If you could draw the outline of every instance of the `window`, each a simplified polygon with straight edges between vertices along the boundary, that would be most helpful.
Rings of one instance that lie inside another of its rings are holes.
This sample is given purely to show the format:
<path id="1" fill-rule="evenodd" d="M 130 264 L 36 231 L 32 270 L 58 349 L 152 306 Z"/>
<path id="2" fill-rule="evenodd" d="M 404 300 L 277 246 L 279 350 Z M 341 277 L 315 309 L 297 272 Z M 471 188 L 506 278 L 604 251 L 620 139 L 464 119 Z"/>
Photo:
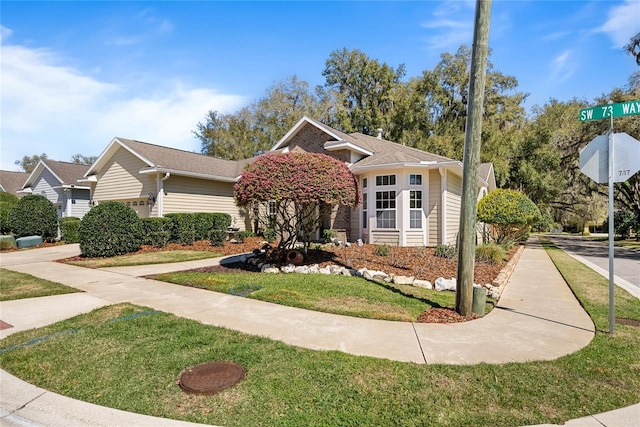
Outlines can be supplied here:
<path id="1" fill-rule="evenodd" d="M 409 177 L 409 185 L 422 185 L 422 175 L 420 174 L 410 174 Z"/>
<path id="2" fill-rule="evenodd" d="M 376 192 L 376 224 L 377 228 L 396 228 L 396 191 L 383 191 L 381 192 Z"/>
<path id="3" fill-rule="evenodd" d="M 396 185 L 396 176 L 394 175 L 383 175 L 381 176 L 376 176 L 376 186 L 391 186 Z"/>
<path id="4" fill-rule="evenodd" d="M 410 191 L 410 228 L 415 229 L 422 229 L 422 191 Z"/>
<path id="5" fill-rule="evenodd" d="M 368 184 L 368 178 L 363 178 L 362 182 L 362 186 L 363 188 L 367 188 Z"/>
<path id="6" fill-rule="evenodd" d="M 367 205 L 368 195 L 367 193 L 363 193 L 363 197 L 362 220 L 362 228 L 365 229 L 367 228 L 368 219 L 367 218 Z"/>
<path id="7" fill-rule="evenodd" d="M 267 209 L 267 215 L 271 218 L 275 218 L 277 214 L 277 202 L 273 200 L 271 200 L 268 202 Z"/>

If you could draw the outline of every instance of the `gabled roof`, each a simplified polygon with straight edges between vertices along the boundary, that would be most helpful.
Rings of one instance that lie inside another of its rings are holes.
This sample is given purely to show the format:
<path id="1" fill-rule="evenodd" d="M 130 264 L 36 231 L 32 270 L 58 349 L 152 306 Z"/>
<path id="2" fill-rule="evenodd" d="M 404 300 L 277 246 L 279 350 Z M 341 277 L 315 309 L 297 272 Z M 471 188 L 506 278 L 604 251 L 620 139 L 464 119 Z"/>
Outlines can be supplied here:
<path id="1" fill-rule="evenodd" d="M 108 161 L 119 149 L 123 148 L 141 160 L 147 166 L 138 172 L 142 173 L 171 173 L 177 175 L 197 177 L 206 179 L 219 180 L 233 182 L 240 174 L 249 160 L 239 161 L 226 160 L 182 150 L 119 137 L 115 137 L 89 170 L 85 174 L 86 178 L 96 173 L 106 165 Z"/>
<path id="2" fill-rule="evenodd" d="M 479 165 L 479 172 L 478 170 L 479 179 L 483 181 L 487 185 L 489 192 L 497 188 L 493 163 L 483 163 Z"/>
<path id="3" fill-rule="evenodd" d="M 10 193 L 15 195 L 19 195 L 18 191 L 22 188 L 30 174 L 25 172 L 20 172 L 0 170 L 0 191 Z"/>
<path id="4" fill-rule="evenodd" d="M 56 161 L 48 159 L 40 161 L 36 166 L 24 184 L 23 188 L 30 187 L 34 184 L 37 178 L 46 170 L 50 172 L 58 182 L 60 186 L 80 186 L 78 180 L 82 178 L 89 167 L 88 165 L 84 165 L 73 163 Z"/>

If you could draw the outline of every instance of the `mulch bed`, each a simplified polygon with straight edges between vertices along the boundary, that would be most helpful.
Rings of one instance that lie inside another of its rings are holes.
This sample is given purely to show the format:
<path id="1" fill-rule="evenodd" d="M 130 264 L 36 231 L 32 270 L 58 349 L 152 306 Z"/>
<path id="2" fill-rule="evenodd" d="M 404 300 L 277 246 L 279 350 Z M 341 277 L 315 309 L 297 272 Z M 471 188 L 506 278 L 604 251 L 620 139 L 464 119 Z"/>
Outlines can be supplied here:
<path id="1" fill-rule="evenodd" d="M 449 259 L 435 256 L 434 248 L 393 247 L 389 255 L 381 256 L 376 254 L 376 245 L 366 244 L 361 247 L 354 244 L 349 247 L 343 247 L 327 244 L 318 249 L 310 249 L 304 264 L 308 265 L 317 264 L 322 267 L 330 264 L 343 266 L 354 269 L 366 268 L 370 270 L 378 270 L 397 275 L 411 276 L 417 279 L 428 280 L 433 283 L 438 277 L 451 278 L 457 276 L 457 258 Z M 252 252 L 263 247 L 267 243 L 260 238 L 252 237 L 241 243 L 226 242 L 222 247 L 213 247 L 209 241 L 196 241 L 192 245 L 170 244 L 163 248 L 157 248 L 150 246 L 143 246 L 137 253 L 180 250 L 209 251 L 219 253 L 225 256 Z M 480 317 L 474 314 L 466 318 L 460 315 L 452 308 L 432 308 L 420 315 L 416 321 L 420 323 L 453 323 L 471 320 Z M 474 269 L 474 283 L 489 284 L 493 282 L 501 270 L 517 250 L 516 246 L 508 253 L 507 260 L 497 264 L 476 263 Z M 255 272 L 257 268 L 245 263 L 238 262 L 212 267 L 199 268 L 193 271 L 217 273 L 242 272 Z"/>

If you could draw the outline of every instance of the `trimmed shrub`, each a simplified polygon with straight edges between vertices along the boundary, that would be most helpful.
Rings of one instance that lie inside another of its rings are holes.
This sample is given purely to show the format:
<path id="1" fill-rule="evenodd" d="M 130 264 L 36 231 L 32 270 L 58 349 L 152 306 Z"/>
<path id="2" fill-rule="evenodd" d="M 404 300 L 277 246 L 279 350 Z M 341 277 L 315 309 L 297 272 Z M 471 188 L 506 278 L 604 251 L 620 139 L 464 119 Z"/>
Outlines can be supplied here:
<path id="1" fill-rule="evenodd" d="M 64 217 L 59 219 L 59 223 L 61 235 L 61 240 L 67 243 L 79 243 L 79 235 L 78 231 L 81 223 L 81 219 L 76 217 Z"/>
<path id="2" fill-rule="evenodd" d="M 117 202 L 103 202 L 89 211 L 82 219 L 79 230 L 79 242 L 82 255 L 88 257 L 109 257 L 137 251 L 141 247 L 140 219 L 133 209 Z"/>
<path id="3" fill-rule="evenodd" d="M 248 237 L 254 237 L 255 235 L 256 234 L 251 231 L 240 231 L 236 233 L 235 234 L 234 238 L 240 243 L 244 243 Z"/>
<path id="4" fill-rule="evenodd" d="M 528 197 L 519 191 L 513 190 L 498 189 L 491 192 L 480 200 L 478 204 L 477 220 L 492 225 L 492 237 L 495 243 L 499 244 L 526 240 L 531 227 L 541 221 L 542 217 L 539 209 Z"/>
<path id="5" fill-rule="evenodd" d="M 272 242 L 273 242 L 277 239 L 277 235 L 275 230 L 271 228 L 267 228 L 262 234 L 265 240 L 266 240 L 271 243 Z"/>
<path id="6" fill-rule="evenodd" d="M 195 240 L 205 240 L 210 237 L 212 230 L 227 230 L 230 226 L 232 221 L 230 214 L 220 213 L 194 213 L 195 221 Z"/>
<path id="7" fill-rule="evenodd" d="M 618 210 L 614 212 L 614 234 L 620 236 L 624 240 L 628 239 L 632 231 L 640 229 L 640 218 L 637 217 L 635 213 L 629 210 Z M 606 218 L 603 224 L 603 230 L 608 233 L 609 222 L 609 218 Z"/>
<path id="8" fill-rule="evenodd" d="M 8 235 L 0 235 L 0 250 L 7 250 L 17 248 L 17 245 L 14 236 Z"/>
<path id="9" fill-rule="evenodd" d="M 4 192 L 0 192 L 0 233 L 7 233 L 10 231 L 8 223 L 8 214 L 10 209 L 16 204 L 19 199 L 14 195 L 10 193 Z"/>
<path id="10" fill-rule="evenodd" d="M 447 258 L 450 259 L 454 258 L 457 254 L 457 250 L 455 246 L 446 244 L 447 245 L 441 244 L 435 246 L 435 256 L 443 258 Z"/>
<path id="11" fill-rule="evenodd" d="M 36 235 L 40 236 L 45 240 L 52 241 L 57 237 L 58 225 L 58 218 L 55 206 L 45 197 L 41 195 L 26 195 L 15 203 L 8 212 L 7 220 L 9 229 L 18 237 Z"/>
<path id="12" fill-rule="evenodd" d="M 227 232 L 224 230 L 219 229 L 215 229 L 211 231 L 210 236 L 211 245 L 219 247 L 224 245 L 224 243 L 226 240 L 227 236 Z"/>
<path id="13" fill-rule="evenodd" d="M 158 248 L 164 248 L 170 240 L 171 236 L 172 221 L 170 218 L 160 217 L 151 217 L 149 218 L 141 218 L 140 227 L 141 225 L 141 244 L 148 245 Z"/>
<path id="14" fill-rule="evenodd" d="M 174 243 L 192 245 L 195 240 L 195 218 L 193 214 L 187 213 L 171 213 L 164 216 L 171 219 L 171 234 L 170 241 Z"/>
<path id="15" fill-rule="evenodd" d="M 506 256 L 507 251 L 502 246 L 494 244 L 487 244 L 476 247 L 475 257 L 476 261 L 489 264 L 497 264 L 503 261 Z"/>

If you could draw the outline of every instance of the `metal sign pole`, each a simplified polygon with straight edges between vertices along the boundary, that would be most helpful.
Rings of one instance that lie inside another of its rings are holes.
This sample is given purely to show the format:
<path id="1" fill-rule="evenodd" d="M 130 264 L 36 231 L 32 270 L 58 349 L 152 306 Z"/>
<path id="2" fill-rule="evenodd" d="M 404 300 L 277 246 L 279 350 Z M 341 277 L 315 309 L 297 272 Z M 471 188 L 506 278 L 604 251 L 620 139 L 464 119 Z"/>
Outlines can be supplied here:
<path id="1" fill-rule="evenodd" d="M 614 335 L 614 144 L 613 121 L 613 116 L 611 116 L 610 123 L 610 128 L 608 138 L 608 206 L 609 222 L 608 226 L 609 248 L 609 331 L 610 335 Z"/>

